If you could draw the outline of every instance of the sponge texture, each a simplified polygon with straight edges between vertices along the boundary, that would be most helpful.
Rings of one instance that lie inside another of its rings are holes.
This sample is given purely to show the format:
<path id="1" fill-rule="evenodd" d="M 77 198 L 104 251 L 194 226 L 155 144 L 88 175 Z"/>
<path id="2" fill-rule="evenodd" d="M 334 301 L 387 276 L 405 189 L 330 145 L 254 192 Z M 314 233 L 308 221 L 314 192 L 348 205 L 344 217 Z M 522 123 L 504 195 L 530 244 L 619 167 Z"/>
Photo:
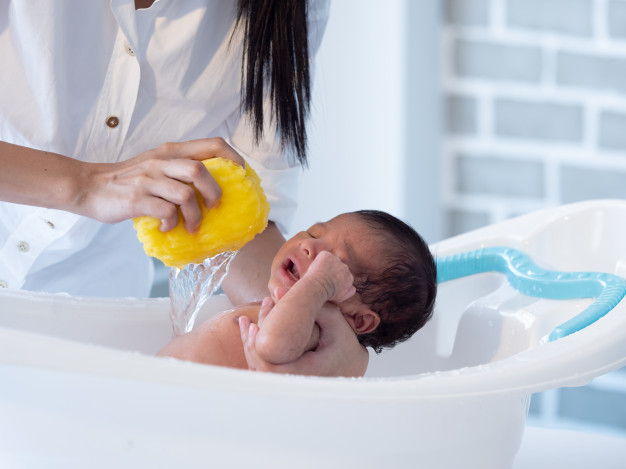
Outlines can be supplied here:
<path id="1" fill-rule="evenodd" d="M 177 227 L 167 232 L 160 232 L 160 220 L 149 216 L 134 218 L 134 226 L 147 254 L 160 260 L 167 266 L 181 267 L 190 263 L 201 263 L 206 259 L 226 251 L 235 251 L 241 248 L 257 234 L 263 231 L 267 225 L 270 206 L 260 185 L 260 179 L 249 164 L 244 168 L 228 160 L 220 158 L 213 158 L 202 161 L 221 188 L 222 196 L 217 207 L 207 209 L 200 195 L 196 190 L 196 196 L 202 210 L 203 218 L 199 230 L 192 234 L 186 231 L 180 211 Z"/>

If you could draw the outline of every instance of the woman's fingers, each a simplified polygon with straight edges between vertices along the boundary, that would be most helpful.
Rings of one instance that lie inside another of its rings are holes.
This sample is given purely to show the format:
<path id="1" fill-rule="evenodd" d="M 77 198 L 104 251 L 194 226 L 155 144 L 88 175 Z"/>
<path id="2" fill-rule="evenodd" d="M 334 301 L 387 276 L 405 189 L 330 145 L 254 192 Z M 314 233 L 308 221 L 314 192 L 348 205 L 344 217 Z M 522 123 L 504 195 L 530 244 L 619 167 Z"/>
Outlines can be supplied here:
<path id="1" fill-rule="evenodd" d="M 221 138 L 213 138 L 177 143 L 167 143 L 123 162 L 108 164 L 88 164 L 84 177 L 86 192 L 78 201 L 79 208 L 78 213 L 82 213 L 107 223 L 115 223 L 129 218 L 147 215 L 161 219 L 161 231 L 168 231 L 177 225 L 180 212 L 184 220 L 186 231 L 195 232 L 201 224 L 202 212 L 196 194 L 196 189 L 207 207 L 211 208 L 217 205 L 222 194 L 221 188 L 201 161 L 205 159 L 217 157 L 226 158 L 243 166 L 244 162 L 240 155 Z"/>
<path id="2" fill-rule="evenodd" d="M 204 200 L 205 204 L 208 208 L 212 208 L 217 205 L 222 194 L 220 187 L 201 161 L 182 159 L 169 160 L 162 168 L 163 174 L 169 178 L 186 183 L 191 184 L 196 188 Z M 196 202 L 194 193 L 193 202 Z"/>
<path id="3" fill-rule="evenodd" d="M 211 194 L 210 198 L 205 197 L 205 204 L 209 209 L 218 204 L 221 194 L 221 189 L 202 163 L 185 160 L 179 160 L 183 165 L 177 165 L 174 161 L 167 162 L 163 169 L 163 177 L 156 181 L 149 189 L 154 196 L 173 204 L 175 208 L 179 207 L 185 223 L 186 230 L 191 233 L 195 232 L 200 226 L 202 219 L 202 211 L 194 188 L 198 182 L 194 182 L 191 176 L 176 166 L 188 166 L 188 163 L 196 163 L 202 166 L 206 174 L 201 178 L 197 178 L 197 181 L 201 180 L 206 194 Z M 167 217 L 152 214 L 157 218 L 163 219 Z M 167 231 L 162 224 L 161 231 Z M 177 221 L 177 214 L 173 221 Z M 175 222 L 170 228 L 176 226 Z"/>
<path id="4" fill-rule="evenodd" d="M 169 143 L 161 146 L 156 150 L 168 160 L 162 169 L 165 176 L 173 180 L 179 181 L 193 185 L 204 201 L 207 208 L 212 208 L 218 205 L 222 190 L 201 161 L 206 159 L 218 157 L 225 158 L 245 167 L 245 161 L 236 151 L 221 138 L 210 138 L 177 143 Z M 184 219 L 187 231 L 192 232 L 197 230 L 203 217 L 194 192 L 194 194 L 190 194 L 179 188 L 178 193 L 163 197 L 179 206 Z M 162 224 L 162 230 L 166 231 Z M 159 194 L 162 198 L 164 194 Z"/>
<path id="5" fill-rule="evenodd" d="M 151 216 L 157 218 L 161 221 L 160 230 L 164 232 L 171 230 L 178 224 L 178 210 L 176 205 L 159 197 L 149 196 L 143 205 L 145 208 L 141 212 Z"/>
<path id="6" fill-rule="evenodd" d="M 167 143 L 159 147 L 168 157 L 192 159 L 197 160 L 201 160 L 218 157 L 228 159 L 245 168 L 245 161 L 222 137 L 213 137 L 215 138 L 200 139 L 177 143 Z"/>

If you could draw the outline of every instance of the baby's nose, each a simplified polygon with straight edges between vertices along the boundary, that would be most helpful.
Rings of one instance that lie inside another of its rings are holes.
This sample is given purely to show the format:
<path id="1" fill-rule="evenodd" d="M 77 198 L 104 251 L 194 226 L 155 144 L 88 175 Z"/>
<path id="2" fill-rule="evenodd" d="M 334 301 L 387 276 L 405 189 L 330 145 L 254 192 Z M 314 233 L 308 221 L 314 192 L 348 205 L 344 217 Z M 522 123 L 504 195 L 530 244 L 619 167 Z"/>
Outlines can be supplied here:
<path id="1" fill-rule="evenodd" d="M 313 259 L 315 258 L 317 251 L 316 246 L 313 240 L 304 240 L 299 243 L 300 247 L 308 258 Z"/>

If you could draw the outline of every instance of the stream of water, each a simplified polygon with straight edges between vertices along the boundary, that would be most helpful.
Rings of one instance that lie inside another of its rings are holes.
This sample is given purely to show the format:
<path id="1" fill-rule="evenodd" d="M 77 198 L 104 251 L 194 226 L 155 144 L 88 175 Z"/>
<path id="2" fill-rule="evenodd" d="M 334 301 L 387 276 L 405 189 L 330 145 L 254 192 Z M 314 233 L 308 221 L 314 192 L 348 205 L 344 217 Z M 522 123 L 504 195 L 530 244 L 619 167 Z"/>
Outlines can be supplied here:
<path id="1" fill-rule="evenodd" d="M 206 260 L 201 264 L 189 264 L 181 269 L 174 267 L 170 267 L 169 280 L 170 308 L 170 317 L 173 329 L 174 335 L 181 335 L 192 330 L 198 313 L 202 305 L 217 291 L 228 271 L 230 264 L 235 256 L 236 252 L 224 252 Z"/>

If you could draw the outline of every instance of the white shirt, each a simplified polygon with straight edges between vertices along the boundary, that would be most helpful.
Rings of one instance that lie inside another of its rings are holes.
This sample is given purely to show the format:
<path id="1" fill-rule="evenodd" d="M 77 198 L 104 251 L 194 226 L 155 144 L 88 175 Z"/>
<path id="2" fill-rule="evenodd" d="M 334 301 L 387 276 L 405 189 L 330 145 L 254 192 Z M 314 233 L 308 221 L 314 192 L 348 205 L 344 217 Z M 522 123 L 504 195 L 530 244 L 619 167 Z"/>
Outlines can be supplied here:
<path id="1" fill-rule="evenodd" d="M 135 11 L 134 0 L 63 0 L 56 1 L 0 0 L 0 140 L 10 143 L 69 156 L 87 162 L 114 162 L 127 159 L 166 142 L 221 136 L 228 140 L 258 173 L 271 205 L 270 217 L 284 232 L 295 210 L 299 169 L 292 156 L 283 152 L 272 128 L 265 132 L 264 140 L 255 146 L 251 127 L 240 111 L 241 33 L 230 42 L 237 2 L 233 0 L 157 0 L 149 9 Z M 83 296 L 148 296 L 152 282 L 152 264 L 141 247 L 130 221 L 109 225 L 66 212 L 0 202 L 0 287 L 66 293 Z M 309 5 L 310 56 L 317 52 L 328 16 L 329 0 L 316 0 Z M 113 116 L 118 126 L 106 125 Z"/>

